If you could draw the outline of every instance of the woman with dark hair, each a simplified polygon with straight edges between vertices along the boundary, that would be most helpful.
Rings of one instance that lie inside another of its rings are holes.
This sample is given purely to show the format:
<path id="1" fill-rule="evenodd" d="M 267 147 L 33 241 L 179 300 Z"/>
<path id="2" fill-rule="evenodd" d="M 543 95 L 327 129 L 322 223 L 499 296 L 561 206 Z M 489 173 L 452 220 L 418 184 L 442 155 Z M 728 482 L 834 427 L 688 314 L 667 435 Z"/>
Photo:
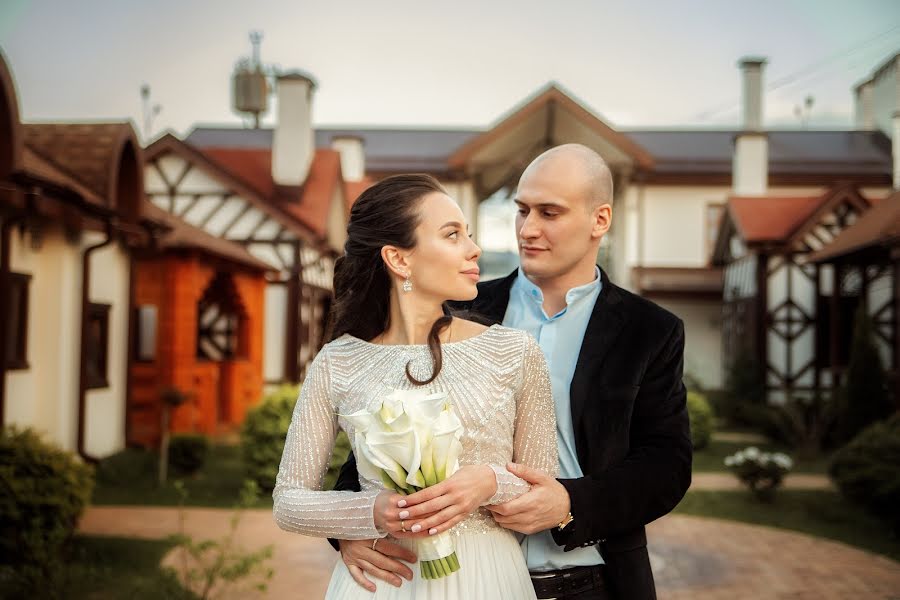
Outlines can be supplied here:
<path id="1" fill-rule="evenodd" d="M 365 191 L 351 208 L 345 252 L 335 267 L 330 340 L 312 361 L 293 414 L 273 494 L 275 519 L 282 529 L 312 536 L 345 539 L 385 539 L 411 549 L 415 539 L 451 530 L 461 570 L 440 579 L 423 579 L 416 568 L 400 587 L 374 586 L 339 560 L 332 575 L 326 598 L 373 598 L 409 599 L 532 598 L 536 597 L 520 545 L 512 532 L 497 525 L 486 506 L 505 502 L 529 490 L 528 484 L 505 470 L 510 460 L 556 474 L 558 468 L 555 416 L 546 364 L 539 346 L 529 334 L 497 325 L 488 327 L 450 315 L 445 302 L 472 300 L 477 294 L 479 248 L 468 235 L 463 212 L 434 178 L 426 175 L 402 175 L 385 179 Z M 342 416 L 364 409 L 371 400 L 396 390 L 415 388 L 447 393 L 464 427 L 459 470 L 443 484 L 445 490 L 434 513 L 446 518 L 443 525 L 425 532 L 409 526 L 402 496 L 360 475 L 361 492 L 321 490 L 338 427 L 345 430 L 353 443 L 354 426 Z"/>

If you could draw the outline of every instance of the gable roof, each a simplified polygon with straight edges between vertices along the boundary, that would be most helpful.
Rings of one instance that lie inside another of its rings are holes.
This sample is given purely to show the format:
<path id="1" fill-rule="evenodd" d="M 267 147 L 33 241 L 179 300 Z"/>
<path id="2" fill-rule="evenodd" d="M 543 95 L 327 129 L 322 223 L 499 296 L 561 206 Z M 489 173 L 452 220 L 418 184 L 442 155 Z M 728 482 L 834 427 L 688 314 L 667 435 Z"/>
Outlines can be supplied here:
<path id="1" fill-rule="evenodd" d="M 748 243 L 777 242 L 786 240 L 792 232 L 808 219 L 821 206 L 824 196 L 804 197 L 791 197 L 768 196 L 764 197 L 731 197 L 728 201 L 728 212 L 743 240 Z"/>
<path id="2" fill-rule="evenodd" d="M 306 180 L 302 186 L 288 190 L 279 188 L 272 177 L 271 170 L 271 150 L 255 148 L 235 148 L 205 147 L 201 151 L 224 169 L 241 178 L 272 204 L 277 204 L 282 210 L 302 223 L 320 237 L 325 238 L 327 231 L 327 221 L 331 203 L 338 185 L 343 181 L 340 166 L 340 155 L 338 151 L 329 149 L 316 149 Z"/>
<path id="3" fill-rule="evenodd" d="M 860 216 L 855 222 L 845 229 L 828 245 L 810 256 L 810 260 L 816 262 L 822 262 L 845 256 L 877 246 L 895 246 L 900 245 L 900 192 L 897 192 L 882 200 Z"/>
<path id="4" fill-rule="evenodd" d="M 255 270 L 276 272 L 277 268 L 257 258 L 241 245 L 209 234 L 205 231 L 189 224 L 176 217 L 167 211 L 157 207 L 151 202 L 145 200 L 141 206 L 141 215 L 144 221 L 156 226 L 164 232 L 159 239 L 159 244 L 164 248 L 181 248 L 194 249 L 237 263 Z"/>
<path id="5" fill-rule="evenodd" d="M 241 160 L 242 156 L 238 154 L 231 154 L 227 157 L 229 164 L 223 164 L 204 151 L 195 147 L 168 133 L 152 143 L 145 151 L 145 157 L 149 161 L 168 153 L 176 153 L 204 169 L 219 180 L 227 187 L 270 216 L 282 226 L 302 239 L 322 244 L 322 238 L 307 224 L 285 210 L 281 203 L 275 200 L 274 193 L 267 193 L 257 188 L 264 180 L 256 174 L 261 162 L 257 160 L 250 160 L 246 164 Z M 230 166 L 241 166 L 234 170 Z"/>
<path id="6" fill-rule="evenodd" d="M 586 108 L 584 104 L 576 100 L 569 94 L 565 92 L 555 83 L 550 83 L 522 105 L 514 109 L 483 133 L 469 140 L 447 157 L 450 167 L 461 168 L 482 150 L 495 141 L 522 126 L 531 118 L 542 111 L 550 111 L 557 107 L 573 116 L 577 122 L 629 157 L 639 166 L 647 169 L 652 168 L 654 161 L 652 156 L 637 142 L 609 126 L 604 120 Z M 555 139 L 555 128 L 557 120 L 552 112 L 548 112 L 546 119 L 546 130 L 544 134 L 550 146 L 568 141 L 562 133 L 560 139 Z"/>

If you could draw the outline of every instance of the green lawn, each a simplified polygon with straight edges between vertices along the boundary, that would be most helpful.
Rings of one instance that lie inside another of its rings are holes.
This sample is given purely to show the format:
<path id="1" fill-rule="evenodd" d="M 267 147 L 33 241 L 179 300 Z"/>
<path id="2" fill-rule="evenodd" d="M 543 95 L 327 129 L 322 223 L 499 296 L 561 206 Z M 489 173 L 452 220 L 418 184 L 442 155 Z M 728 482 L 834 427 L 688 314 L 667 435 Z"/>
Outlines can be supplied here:
<path id="1" fill-rule="evenodd" d="M 92 503 L 98 505 L 151 505 L 170 506 L 179 504 L 179 496 L 172 482 L 178 479 L 184 482 L 188 495 L 185 504 L 189 506 L 232 507 L 238 502 L 240 490 L 246 477 L 239 446 L 216 444 L 210 446 L 209 454 L 203 467 L 195 475 L 185 476 L 170 472 L 167 485 L 161 486 L 157 483 L 157 456 L 155 452 L 136 449 L 128 449 L 104 461 L 99 468 Z M 345 436 L 340 436 L 325 481 L 325 489 L 332 489 L 340 467 L 346 458 L 349 447 Z M 272 505 L 271 494 L 263 492 L 255 506 L 269 509 Z"/>
<path id="2" fill-rule="evenodd" d="M 173 544 L 163 540 L 143 540 L 112 537 L 76 536 L 73 541 L 70 555 L 63 565 L 56 584 L 40 590 L 15 588 L 13 582 L 0 578 L 0 597 L 7 598 L 21 597 L 105 600 L 116 600 L 126 598 L 130 600 L 154 600 L 162 598 L 174 600 L 195 600 L 196 596 L 182 588 L 173 573 L 160 568 L 159 563 Z"/>
<path id="3" fill-rule="evenodd" d="M 754 444 L 742 442 L 736 442 L 720 440 L 714 437 L 706 448 L 699 450 L 695 450 L 693 458 L 693 472 L 726 472 L 723 462 L 725 457 L 752 445 L 756 445 L 761 451 L 774 452 L 782 452 L 790 456 L 794 461 L 793 473 L 826 474 L 830 459 L 829 454 L 813 458 L 807 458 L 799 456 L 790 448 L 773 443 Z"/>
<path id="4" fill-rule="evenodd" d="M 226 445 L 212 445 L 206 463 L 199 472 L 191 476 L 182 477 L 175 473 L 170 473 L 167 485 L 158 486 L 156 453 L 144 450 L 130 449 L 104 462 L 99 470 L 92 503 L 99 505 L 155 505 L 170 506 L 179 504 L 179 496 L 173 484 L 176 479 L 184 481 L 188 496 L 185 504 L 190 506 L 233 507 L 237 502 L 245 474 L 238 446 Z M 262 508 L 269 507 L 273 504 L 269 494 L 263 494 L 257 505 Z"/>
<path id="5" fill-rule="evenodd" d="M 892 558 L 900 562 L 900 539 L 893 535 L 885 524 L 846 500 L 836 492 L 825 491 L 783 490 L 777 492 L 775 501 L 770 504 L 760 502 L 747 491 L 690 491 L 674 511 L 678 513 L 725 519 L 797 531 L 816 536 L 835 540 Z"/>

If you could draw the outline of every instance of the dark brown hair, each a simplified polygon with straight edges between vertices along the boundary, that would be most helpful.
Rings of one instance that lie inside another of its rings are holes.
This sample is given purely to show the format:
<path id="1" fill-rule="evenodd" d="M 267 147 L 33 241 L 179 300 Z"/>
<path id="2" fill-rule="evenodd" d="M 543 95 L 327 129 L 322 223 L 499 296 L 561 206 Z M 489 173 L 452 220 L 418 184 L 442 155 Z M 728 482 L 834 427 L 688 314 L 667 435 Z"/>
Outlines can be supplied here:
<path id="1" fill-rule="evenodd" d="M 349 334 L 369 342 L 389 327 L 391 279 L 381 255 L 382 248 L 387 245 L 409 250 L 416 245 L 415 230 L 420 222 L 418 208 L 424 196 L 434 192 L 447 193 L 438 181 L 426 173 L 390 176 L 362 192 L 351 209 L 343 255 L 336 260 L 334 271 L 334 299 L 331 310 L 329 340 L 334 340 L 344 334 Z M 406 375 L 415 385 L 424 385 L 433 381 L 441 370 L 442 356 L 439 335 L 450 323 L 449 310 L 445 303 L 444 315 L 436 320 L 428 334 L 428 345 L 433 361 L 433 372 L 427 380 L 421 381 L 414 378 L 407 362 Z"/>

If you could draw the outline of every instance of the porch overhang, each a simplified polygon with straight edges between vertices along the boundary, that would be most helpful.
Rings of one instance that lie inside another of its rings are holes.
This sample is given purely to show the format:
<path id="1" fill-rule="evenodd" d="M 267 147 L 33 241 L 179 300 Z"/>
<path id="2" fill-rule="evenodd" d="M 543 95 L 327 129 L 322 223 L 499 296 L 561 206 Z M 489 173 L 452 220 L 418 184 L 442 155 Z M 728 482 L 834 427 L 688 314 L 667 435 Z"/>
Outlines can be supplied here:
<path id="1" fill-rule="evenodd" d="M 615 175 L 632 172 L 636 168 L 651 169 L 654 163 L 650 154 L 628 137 L 617 131 L 554 83 L 551 83 L 484 132 L 468 141 L 448 158 L 450 170 L 464 173 L 473 180 L 477 197 L 482 200 L 503 187 L 515 184 L 527 165 L 537 156 L 553 146 L 568 143 L 579 143 L 594 149 L 606 160 Z"/>

